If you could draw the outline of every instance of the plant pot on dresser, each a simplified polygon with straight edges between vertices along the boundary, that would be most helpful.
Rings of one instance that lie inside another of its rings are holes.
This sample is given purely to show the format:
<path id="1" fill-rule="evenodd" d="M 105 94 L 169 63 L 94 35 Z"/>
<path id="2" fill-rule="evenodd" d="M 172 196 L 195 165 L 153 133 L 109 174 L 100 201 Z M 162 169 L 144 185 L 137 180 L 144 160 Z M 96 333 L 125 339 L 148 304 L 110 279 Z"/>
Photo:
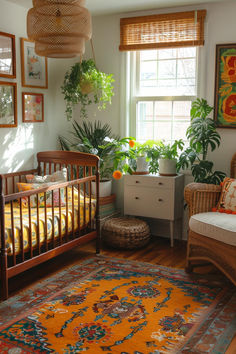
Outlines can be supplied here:
<path id="1" fill-rule="evenodd" d="M 175 176 L 167 177 L 156 175 L 146 175 L 142 176 L 132 175 L 124 175 L 124 211 L 125 215 L 142 216 L 151 218 L 169 220 L 170 226 L 171 247 L 173 247 L 174 241 L 174 231 L 175 221 L 183 218 L 183 200 L 184 176 L 179 174 Z M 181 231 L 181 239 L 182 237 L 182 229 Z M 182 219 L 181 224 L 182 226 Z"/>

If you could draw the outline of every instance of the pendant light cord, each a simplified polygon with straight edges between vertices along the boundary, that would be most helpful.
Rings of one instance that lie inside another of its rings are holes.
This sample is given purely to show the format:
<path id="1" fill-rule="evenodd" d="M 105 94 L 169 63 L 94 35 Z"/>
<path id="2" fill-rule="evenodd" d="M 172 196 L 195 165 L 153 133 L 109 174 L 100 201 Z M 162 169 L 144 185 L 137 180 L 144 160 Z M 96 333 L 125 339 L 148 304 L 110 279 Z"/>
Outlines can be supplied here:
<path id="1" fill-rule="evenodd" d="M 93 41 L 91 37 L 90 42 L 93 56 L 93 59 L 96 66 L 95 53 L 93 43 Z"/>

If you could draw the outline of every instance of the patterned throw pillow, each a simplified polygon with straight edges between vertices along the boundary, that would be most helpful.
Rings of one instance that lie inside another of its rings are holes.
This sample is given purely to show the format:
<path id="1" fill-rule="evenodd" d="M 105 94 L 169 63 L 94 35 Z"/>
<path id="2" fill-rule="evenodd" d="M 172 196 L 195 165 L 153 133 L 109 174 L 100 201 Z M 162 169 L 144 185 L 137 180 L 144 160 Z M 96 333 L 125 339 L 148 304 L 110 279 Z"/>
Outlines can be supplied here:
<path id="1" fill-rule="evenodd" d="M 236 179 L 234 179 L 226 177 L 223 182 L 222 185 L 222 189 L 220 199 L 218 203 L 216 208 L 213 209 L 213 211 L 217 211 L 225 213 L 231 213 L 236 214 Z"/>
<path id="2" fill-rule="evenodd" d="M 27 183 L 41 183 L 60 182 L 66 182 L 67 180 L 67 170 L 68 169 L 64 168 L 58 171 L 57 171 L 50 175 L 41 176 L 35 175 L 26 175 L 26 179 Z"/>
<path id="3" fill-rule="evenodd" d="M 17 183 L 17 185 L 19 192 L 37 189 L 51 186 L 59 183 L 57 182 L 52 182 L 50 183 Z M 46 206 L 51 208 L 52 204 L 52 191 L 46 191 Z M 53 195 L 54 206 L 59 206 L 59 189 L 55 189 Z M 44 202 L 44 193 L 39 193 L 38 197 L 38 201 L 39 207 L 44 207 L 45 203 Z M 65 206 L 65 189 L 61 187 L 60 191 L 61 199 L 61 206 Z M 30 197 L 30 206 L 33 207 L 37 207 L 37 199 L 36 194 Z M 22 200 L 24 206 L 27 207 L 28 205 L 28 197 L 23 197 Z M 60 181 L 63 182 L 65 181 Z"/>

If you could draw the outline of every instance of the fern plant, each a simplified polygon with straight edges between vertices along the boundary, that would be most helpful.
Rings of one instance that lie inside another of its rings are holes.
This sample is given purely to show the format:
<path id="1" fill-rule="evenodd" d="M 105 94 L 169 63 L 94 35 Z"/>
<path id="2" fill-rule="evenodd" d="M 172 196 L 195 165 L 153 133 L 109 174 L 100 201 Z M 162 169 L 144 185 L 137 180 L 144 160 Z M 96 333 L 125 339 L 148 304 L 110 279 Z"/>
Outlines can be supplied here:
<path id="1" fill-rule="evenodd" d="M 195 182 L 218 184 L 224 179 L 225 173 L 221 171 L 213 171 L 213 167 L 214 165 L 212 161 L 207 160 L 208 151 L 214 151 L 220 144 L 221 139 L 219 134 L 216 130 L 215 122 L 207 116 L 213 111 L 213 107 L 209 106 L 206 100 L 202 99 L 197 99 L 192 104 L 190 113 L 191 117 L 191 123 L 186 132 L 187 138 L 189 139 L 190 145 L 180 156 L 178 164 L 178 168 L 187 168 L 191 165 L 191 170 Z"/>

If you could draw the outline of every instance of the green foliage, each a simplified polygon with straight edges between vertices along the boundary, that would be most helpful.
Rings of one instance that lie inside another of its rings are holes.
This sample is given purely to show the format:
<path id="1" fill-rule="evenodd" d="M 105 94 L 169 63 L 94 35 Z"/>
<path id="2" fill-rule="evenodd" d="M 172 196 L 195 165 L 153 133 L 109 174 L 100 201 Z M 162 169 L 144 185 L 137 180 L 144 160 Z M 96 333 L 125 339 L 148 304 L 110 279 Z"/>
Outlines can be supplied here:
<path id="1" fill-rule="evenodd" d="M 111 127 L 107 124 L 102 125 L 100 121 L 95 121 L 94 123 L 83 121 L 81 126 L 76 121 L 72 125 L 73 129 L 70 133 L 72 136 L 72 141 L 59 135 L 59 140 L 62 150 L 73 151 L 78 151 L 95 154 L 100 157 L 100 173 L 101 179 L 111 178 L 114 169 L 117 169 L 118 164 L 125 159 L 126 153 L 122 151 L 122 146 L 129 142 L 130 138 L 126 138 L 120 139 L 111 132 Z"/>
<path id="2" fill-rule="evenodd" d="M 69 121 L 72 117 L 72 110 L 74 105 L 80 103 L 81 107 L 80 112 L 81 117 L 86 118 L 87 116 L 87 106 L 93 103 L 98 105 L 99 110 L 106 108 L 107 103 L 111 103 L 111 99 L 114 94 L 112 82 L 114 82 L 113 75 L 111 74 L 109 75 L 99 71 L 96 67 L 94 61 L 91 59 L 87 60 L 83 60 L 81 63 L 77 63 L 72 66 L 70 70 L 66 72 L 63 84 L 61 88 L 66 102 L 66 116 Z"/>
<path id="3" fill-rule="evenodd" d="M 1 93 L 0 106 L 0 116 L 3 117 L 10 116 L 12 113 L 13 106 L 12 97 L 12 87 L 10 86 L 6 86 L 2 85 L 0 89 Z"/>
<path id="4" fill-rule="evenodd" d="M 216 130 L 215 122 L 207 116 L 213 111 L 213 107 L 209 106 L 206 100 L 202 99 L 197 99 L 192 103 L 192 107 L 190 112 L 191 116 L 191 123 L 187 130 L 186 135 L 190 142 L 190 145 L 180 156 L 178 164 L 178 168 L 187 168 L 191 165 L 191 170 L 195 182 L 219 184 L 225 178 L 225 173 L 220 171 L 213 171 L 213 162 L 207 160 L 208 150 L 213 151 L 220 146 L 220 141 L 221 139 L 219 134 Z"/>
<path id="5" fill-rule="evenodd" d="M 167 144 L 166 145 L 164 141 L 159 141 L 154 144 L 148 149 L 147 154 L 149 161 L 149 172 L 152 173 L 157 173 L 159 169 L 159 162 L 158 162 L 160 158 L 167 159 L 178 159 L 180 149 L 181 151 L 183 150 L 184 142 L 180 139 L 181 140 L 177 140 L 172 144 Z"/>

